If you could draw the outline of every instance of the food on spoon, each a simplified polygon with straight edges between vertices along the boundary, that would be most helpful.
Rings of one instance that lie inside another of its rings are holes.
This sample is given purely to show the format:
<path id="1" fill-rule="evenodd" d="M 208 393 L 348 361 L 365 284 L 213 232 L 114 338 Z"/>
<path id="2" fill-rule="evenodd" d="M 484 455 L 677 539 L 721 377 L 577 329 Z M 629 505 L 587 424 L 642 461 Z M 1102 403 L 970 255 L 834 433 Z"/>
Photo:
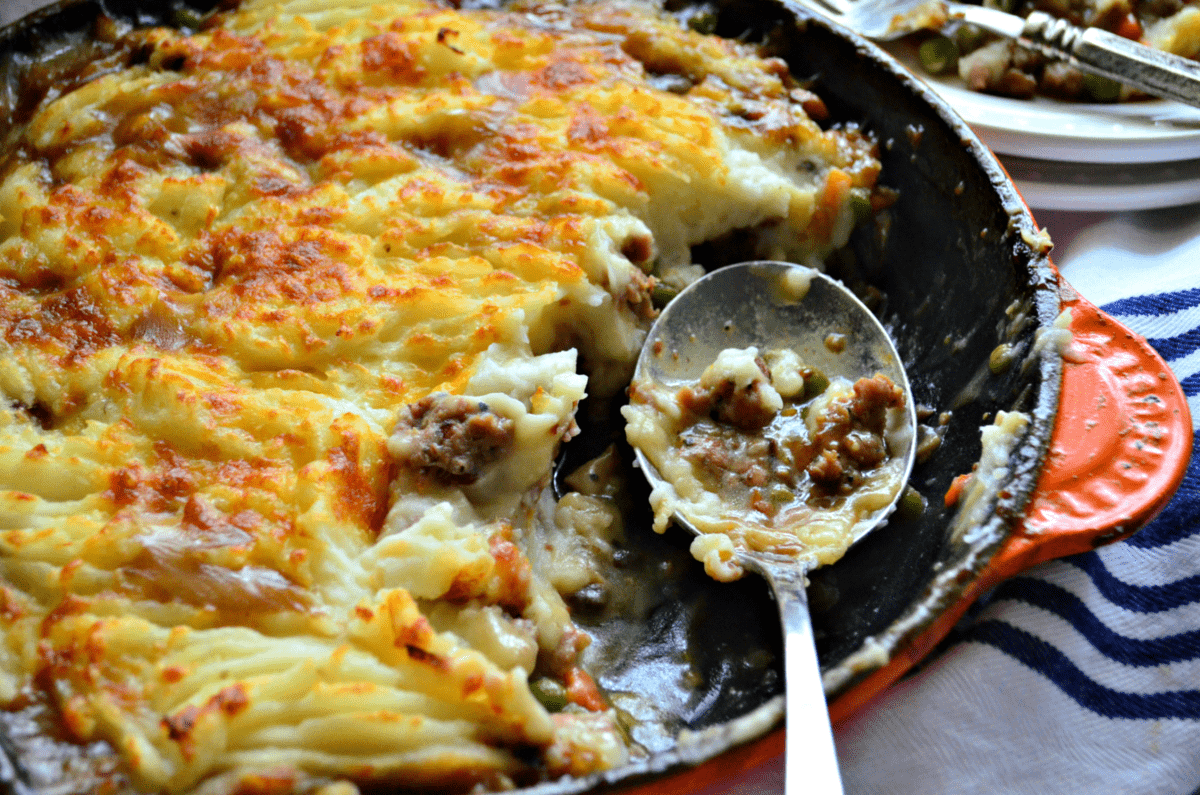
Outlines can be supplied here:
<path id="1" fill-rule="evenodd" d="M 604 516 L 585 494 L 549 513 L 537 511 L 558 446 L 577 432 L 573 414 L 585 393 L 607 401 L 625 386 L 651 318 L 656 287 L 681 287 L 701 273 L 690 247 L 736 233 L 754 242 L 747 254 L 818 262 L 844 242 L 879 173 L 874 142 L 850 125 L 817 126 L 820 101 L 752 46 L 701 34 L 646 6 L 620 3 L 538 4 L 511 10 L 459 10 L 438 4 L 251 0 L 206 22 L 198 34 L 98 25 L 97 59 L 32 100 L 0 167 L 0 448 L 0 696 L 28 760 L 49 756 L 64 791 L 347 792 L 362 787 L 500 788 L 620 765 L 632 751 L 580 663 L 589 639 L 573 624 L 562 594 L 589 581 L 579 562 L 556 555 Z"/>
<path id="2" fill-rule="evenodd" d="M 951 23 L 940 33 L 922 36 L 917 57 L 923 68 L 932 74 L 956 73 L 971 90 L 1018 98 L 1040 95 L 1066 100 L 1109 102 L 1133 98 L 1137 92 L 1110 79 L 1082 72 L 1067 62 L 1053 60 L 967 24 Z M 1029 0 L 983 0 L 985 5 L 1024 17 L 1036 9 L 1081 27 L 1096 27 L 1182 57 L 1195 60 L 1200 56 L 1200 3 L 1190 0 L 1085 0 L 1078 2 Z"/>
<path id="3" fill-rule="evenodd" d="M 649 379 L 635 380 L 630 389 L 630 404 L 623 408 L 629 440 L 645 454 L 663 479 L 650 494 L 657 530 L 662 532 L 675 514 L 684 516 L 700 534 L 692 543 L 692 553 L 713 577 L 726 582 L 744 574 L 736 554 L 739 549 L 777 554 L 820 566 L 839 560 L 853 540 L 857 522 L 890 505 L 904 483 L 905 422 L 903 389 L 882 374 L 851 381 L 839 375 L 829 377 L 803 363 L 794 351 L 783 349 L 763 351 L 751 348 L 723 350 L 694 384 L 668 385 Z"/>

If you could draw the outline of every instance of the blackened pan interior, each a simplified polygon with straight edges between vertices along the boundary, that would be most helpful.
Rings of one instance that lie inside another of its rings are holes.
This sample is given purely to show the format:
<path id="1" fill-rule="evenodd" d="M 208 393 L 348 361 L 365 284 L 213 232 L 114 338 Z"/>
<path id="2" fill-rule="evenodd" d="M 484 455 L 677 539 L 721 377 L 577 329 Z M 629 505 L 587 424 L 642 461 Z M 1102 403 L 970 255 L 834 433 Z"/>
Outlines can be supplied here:
<path id="1" fill-rule="evenodd" d="M 894 518 L 851 550 L 841 562 L 813 573 L 810 600 L 830 696 L 843 693 L 955 602 L 1003 543 L 1032 489 L 1052 429 L 1061 375 L 1061 359 L 1053 349 L 1032 354 L 1034 339 L 1060 312 L 1055 275 L 1044 254 L 1033 247 L 1034 224 L 1000 167 L 951 110 L 880 50 L 842 30 L 771 1 L 730 0 L 702 7 L 716 13 L 718 34 L 762 43 L 789 63 L 795 77 L 823 98 L 832 112 L 828 124 L 858 124 L 879 139 L 883 182 L 900 196 L 875 227 L 862 228 L 830 269 L 849 283 L 874 288 L 883 298 L 879 313 L 899 344 L 918 403 L 933 409 L 928 426 L 948 411 L 941 447 L 914 471 L 911 483 L 928 501 L 918 517 Z M 648 509 L 643 533 L 634 528 L 627 561 L 631 577 L 652 576 L 662 584 L 655 602 L 635 617 L 589 616 L 587 605 L 578 605 L 578 619 L 596 635 L 592 658 L 603 686 L 657 703 L 659 727 L 669 731 L 706 730 L 707 739 L 686 749 L 642 733 L 651 758 L 601 776 L 546 783 L 532 791 L 562 793 L 627 786 L 713 755 L 772 728 L 773 721 L 740 721 L 749 714 L 776 715 L 782 685 L 778 620 L 764 583 L 753 577 L 728 586 L 710 581 L 686 552 L 690 538 L 675 530 L 660 538 L 650 533 Z M 0 133 L 7 133 L 56 81 L 71 74 L 71 49 L 85 59 L 104 47 L 100 15 L 138 25 L 188 26 L 211 0 L 163 3 L 146 0 L 86 0 L 55 5 L 0 32 Z M 969 472 L 981 455 L 980 430 L 999 411 L 1016 409 L 1033 419 L 1012 460 L 1010 477 L 989 498 L 994 507 L 976 527 L 960 528 L 942 498 L 956 476 Z M 41 782 L 26 747 L 12 740 L 23 729 L 0 715 L 0 777 L 16 792 L 38 791 Z M 1013 367 L 991 374 L 988 356 L 1003 342 L 1019 353 Z M 669 10 L 687 17 L 688 6 L 668 4 Z"/>

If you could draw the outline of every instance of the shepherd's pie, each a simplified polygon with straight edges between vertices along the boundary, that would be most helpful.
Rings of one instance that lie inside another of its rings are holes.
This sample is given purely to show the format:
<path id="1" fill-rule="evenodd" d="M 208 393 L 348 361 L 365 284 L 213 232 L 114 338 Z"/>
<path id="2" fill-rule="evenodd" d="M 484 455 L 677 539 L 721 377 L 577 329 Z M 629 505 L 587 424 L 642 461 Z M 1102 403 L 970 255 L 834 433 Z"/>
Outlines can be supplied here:
<path id="1" fill-rule="evenodd" d="M 362 784 L 499 788 L 620 765 L 639 749 L 628 746 L 602 693 L 579 664 L 589 637 L 574 625 L 562 597 L 602 573 L 603 555 L 557 554 L 613 519 L 598 497 L 575 494 L 557 511 L 539 510 L 560 444 L 574 435 L 579 401 L 621 399 L 655 302 L 702 273 L 692 247 L 748 230 L 757 254 L 815 265 L 845 241 L 856 216 L 879 199 L 873 141 L 852 126 L 818 125 L 824 105 L 754 47 L 697 32 L 664 12 L 624 3 L 534 4 L 497 12 L 410 1 L 252 0 L 210 18 L 197 33 L 101 26 L 97 60 L 55 88 L 11 136 L 0 173 L 0 619 L 0 699 L 12 713 L 31 713 L 85 752 L 68 765 L 63 791 L 347 792 Z M 531 682 L 559 684 L 569 705 L 535 697 Z"/>

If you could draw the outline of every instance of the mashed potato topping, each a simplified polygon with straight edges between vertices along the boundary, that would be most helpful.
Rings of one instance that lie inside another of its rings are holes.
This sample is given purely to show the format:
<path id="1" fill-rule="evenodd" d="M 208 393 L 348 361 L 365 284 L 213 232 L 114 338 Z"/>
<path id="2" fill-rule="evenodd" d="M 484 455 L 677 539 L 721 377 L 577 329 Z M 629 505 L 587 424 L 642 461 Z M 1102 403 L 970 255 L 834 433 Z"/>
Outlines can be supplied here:
<path id="1" fill-rule="evenodd" d="M 560 593 L 589 580 L 559 572 L 532 540 L 575 528 L 537 526 L 534 506 L 583 396 L 614 396 L 626 382 L 651 317 L 653 288 L 694 278 L 691 246 L 749 228 L 761 255 L 814 263 L 843 242 L 878 173 L 871 142 L 851 128 L 820 129 L 803 110 L 824 113 L 819 101 L 751 47 L 697 33 L 654 11 L 628 4 L 538 5 L 510 11 L 462 11 L 431 2 L 248 1 L 189 36 L 168 30 L 116 31 L 110 57 L 50 94 L 13 138 L 0 169 L 0 579 L 0 703 L 45 716 L 57 734 L 106 759 L 71 786 L 161 792 L 304 791 L 371 784 L 496 788 L 620 765 L 631 751 L 577 657 L 589 640 L 572 622 Z M 559 682 L 568 706 L 535 697 L 531 681 Z M 603 511 L 566 506 L 558 515 L 603 520 Z"/>

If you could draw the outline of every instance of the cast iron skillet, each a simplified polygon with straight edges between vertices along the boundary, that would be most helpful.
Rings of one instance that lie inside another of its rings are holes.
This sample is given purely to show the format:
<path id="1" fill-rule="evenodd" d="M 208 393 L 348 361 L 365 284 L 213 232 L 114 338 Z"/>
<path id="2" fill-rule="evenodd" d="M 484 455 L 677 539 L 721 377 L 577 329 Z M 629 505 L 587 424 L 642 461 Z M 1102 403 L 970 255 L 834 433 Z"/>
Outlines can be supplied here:
<path id="1" fill-rule="evenodd" d="M 897 342 L 918 402 L 930 410 L 923 423 L 943 437 L 940 447 L 915 469 L 910 483 L 927 501 L 922 513 L 896 516 L 836 564 L 813 573 L 810 600 L 833 717 L 845 717 L 928 653 L 973 599 L 1001 578 L 1042 559 L 1074 552 L 1133 531 L 1161 508 L 1179 480 L 1190 451 L 1190 423 L 1178 384 L 1169 377 L 1144 386 L 1158 401 L 1134 400 L 1133 374 L 1168 370 L 1150 349 L 1070 291 L 1053 268 L 1035 223 L 997 162 L 947 106 L 881 51 L 851 33 L 771 0 L 725 0 L 667 7 L 681 16 L 714 13 L 717 34 L 757 42 L 787 61 L 795 77 L 825 99 L 832 124 L 858 124 L 879 140 L 883 183 L 898 192 L 898 201 L 861 229 L 828 268 L 870 298 Z M 530 789 L 541 794 L 643 786 L 682 789 L 781 749 L 781 652 L 776 612 L 763 583 L 752 577 L 728 586 L 710 581 L 686 552 L 690 538 L 682 533 L 650 534 L 648 510 L 634 493 L 629 539 L 608 592 L 587 589 L 573 603 L 575 615 L 594 635 L 590 664 L 616 705 L 630 715 L 631 736 L 650 753 L 646 759 L 603 775 L 551 782 Z M 81 57 L 104 52 L 105 17 L 139 25 L 190 26 L 214 1 L 84 0 L 56 4 L 0 31 L 0 137 L 17 124 L 46 91 L 57 91 Z M 0 714 L 0 777 L 12 792 L 39 792 L 73 777 L 79 792 L 89 791 L 86 764 L 67 773 L 57 756 L 66 746 L 49 741 L 34 715 Z M 983 509 L 966 516 L 943 499 L 955 478 L 971 471 L 981 454 L 980 429 L 1002 411 L 1017 410 L 1032 418 L 1015 445 L 1003 478 L 979 497 Z M 610 419 L 600 416 L 566 451 L 568 462 L 585 460 L 609 441 Z M 1120 482 L 1111 465 L 1092 466 L 1089 450 L 1110 450 L 1116 437 L 1143 478 Z M 1055 345 L 1037 344 L 1066 307 L 1077 344 L 1068 364 Z M 656 583 L 651 599 L 636 611 L 619 610 L 613 594 L 648 579 Z M 1164 433 L 1151 439 L 1136 428 L 1149 417 Z M 1096 397 L 1111 398 L 1109 412 L 1097 426 Z M 1138 459 L 1134 441 L 1154 449 Z M 711 250 L 697 253 L 698 260 L 713 261 Z M 741 749 L 696 768 L 737 745 Z"/>

